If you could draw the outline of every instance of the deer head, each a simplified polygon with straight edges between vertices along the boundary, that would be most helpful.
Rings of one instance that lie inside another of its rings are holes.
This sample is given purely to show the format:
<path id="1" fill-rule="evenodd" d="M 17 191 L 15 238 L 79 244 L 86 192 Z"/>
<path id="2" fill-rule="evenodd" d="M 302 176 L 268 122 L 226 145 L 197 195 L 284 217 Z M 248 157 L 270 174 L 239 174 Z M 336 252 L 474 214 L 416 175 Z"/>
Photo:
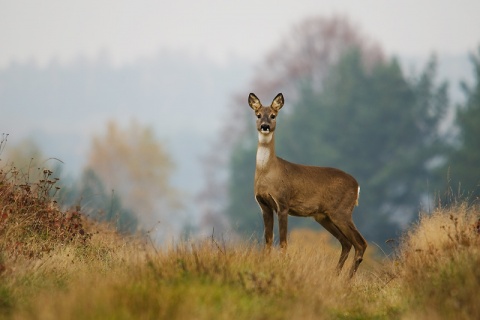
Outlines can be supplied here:
<path id="1" fill-rule="evenodd" d="M 277 94 L 277 95 L 273 100 L 270 106 L 265 107 L 261 103 L 258 97 L 254 93 L 250 93 L 248 100 L 249 105 L 254 111 L 257 117 L 257 129 L 259 133 L 263 134 L 268 135 L 274 131 L 276 126 L 276 118 L 279 111 L 284 104 L 284 99 L 282 93 Z"/>

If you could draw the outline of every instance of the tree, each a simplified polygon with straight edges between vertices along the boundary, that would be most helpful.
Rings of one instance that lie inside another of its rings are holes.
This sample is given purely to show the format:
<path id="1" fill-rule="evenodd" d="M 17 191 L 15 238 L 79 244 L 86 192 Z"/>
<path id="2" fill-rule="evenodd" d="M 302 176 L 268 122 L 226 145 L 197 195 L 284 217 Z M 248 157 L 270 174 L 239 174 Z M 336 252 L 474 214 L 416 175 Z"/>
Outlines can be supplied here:
<path id="1" fill-rule="evenodd" d="M 87 167 L 91 169 L 104 183 L 108 190 L 114 190 L 115 194 L 119 195 L 127 208 L 135 213 L 142 227 L 149 229 L 159 221 L 164 224 L 173 221 L 171 217 L 175 215 L 175 211 L 179 206 L 177 192 L 171 185 L 169 179 L 173 167 L 173 163 L 162 145 L 157 141 L 151 128 L 141 126 L 137 121 L 132 121 L 128 127 L 123 129 L 118 126 L 115 122 L 111 121 L 106 125 L 106 132 L 102 135 L 96 135 L 93 139 Z"/>
<path id="2" fill-rule="evenodd" d="M 120 198 L 115 192 L 107 189 L 101 179 L 91 168 L 86 168 L 78 181 L 67 184 L 67 187 L 62 188 L 59 195 L 62 205 L 70 207 L 78 207 L 85 215 L 94 220 L 98 221 L 107 222 L 111 224 L 119 231 L 123 233 L 133 233 L 137 231 L 138 219 L 132 211 L 124 207 Z"/>
<path id="3" fill-rule="evenodd" d="M 322 90 L 325 77 L 329 74 L 331 67 L 337 63 L 345 52 L 353 48 L 357 48 L 364 53 L 364 64 L 369 67 L 384 59 L 384 55 L 379 45 L 369 39 L 359 31 L 359 28 L 343 16 L 333 16 L 328 18 L 320 17 L 309 18 L 294 26 L 291 31 L 267 56 L 264 64 L 260 66 L 252 82 L 255 92 L 263 96 L 274 96 L 280 91 L 286 96 L 290 97 L 290 101 L 295 101 L 299 96 L 299 84 L 305 81 L 311 82 L 313 90 Z M 242 96 L 242 104 L 246 98 Z"/>
<path id="4" fill-rule="evenodd" d="M 362 54 L 354 50 L 346 55 L 334 69 L 326 82 L 324 92 L 310 98 L 306 92 L 304 114 L 294 113 L 283 134 L 291 141 L 284 144 L 286 151 L 295 161 L 308 162 L 319 158 L 325 165 L 339 167 L 353 174 L 359 181 L 362 188 L 361 204 L 354 215 L 357 219 L 360 228 L 376 241 L 384 240 L 395 235 L 394 221 L 404 226 L 411 221 L 421 205 L 422 198 L 428 190 L 428 181 L 433 180 L 433 174 L 428 166 L 430 161 L 441 154 L 443 141 L 439 135 L 439 127 L 444 117 L 448 104 L 446 83 L 435 87 L 435 61 L 430 62 L 417 81 L 405 79 L 397 62 L 393 60 L 387 63 L 379 63 L 369 72 L 361 64 Z"/>
<path id="5" fill-rule="evenodd" d="M 422 197 L 427 190 L 427 182 L 431 174 L 428 163 L 437 156 L 442 144 L 438 130 L 448 104 L 446 85 L 434 86 L 435 63 L 431 62 L 417 81 L 406 79 L 396 61 L 378 62 L 372 66 L 366 66 L 361 49 L 348 50 L 330 71 L 323 83 L 323 88 L 319 91 L 315 82 L 303 81 L 299 100 L 292 105 L 294 112 L 278 116 L 277 149 L 279 156 L 298 163 L 337 167 L 355 176 L 361 185 L 360 207 L 356 208 L 353 217 L 365 238 L 381 243 L 391 237 L 395 237 L 399 221 L 404 225 L 410 221 L 420 205 Z M 233 221 L 237 221 L 240 230 L 250 233 L 254 225 L 260 233 L 262 223 L 257 206 L 245 193 L 252 194 L 255 147 L 255 137 L 249 137 L 253 143 L 240 143 L 234 151 L 232 157 L 229 213 Z M 301 220 L 292 219 L 292 225 L 304 224 Z"/>
<path id="6" fill-rule="evenodd" d="M 464 82 L 460 83 L 466 97 L 465 104 L 458 107 L 455 120 L 459 131 L 457 143 L 454 147 L 446 165 L 442 170 L 442 174 L 449 170 L 449 188 L 460 189 L 449 192 L 450 195 L 457 196 L 465 196 L 469 201 L 474 201 L 480 199 L 480 95 L 480 46 L 476 55 L 471 55 L 470 59 L 473 66 L 474 78 L 474 83 L 471 87 Z"/>

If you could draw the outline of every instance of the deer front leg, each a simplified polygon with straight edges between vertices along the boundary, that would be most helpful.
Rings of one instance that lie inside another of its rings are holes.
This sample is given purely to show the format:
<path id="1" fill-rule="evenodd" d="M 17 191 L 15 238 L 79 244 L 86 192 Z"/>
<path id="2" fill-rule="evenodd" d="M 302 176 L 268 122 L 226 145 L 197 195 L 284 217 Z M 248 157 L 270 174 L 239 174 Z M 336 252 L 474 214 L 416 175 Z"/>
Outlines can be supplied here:
<path id="1" fill-rule="evenodd" d="M 259 201 L 258 202 L 261 209 L 264 222 L 264 234 L 266 246 L 267 251 L 268 250 L 269 252 L 273 244 L 273 231 L 274 221 L 273 210 L 266 205 Z"/>
<path id="2" fill-rule="evenodd" d="M 280 246 L 282 250 L 286 250 L 287 246 L 287 239 L 288 219 L 288 209 L 284 209 L 278 212 L 279 229 L 280 241 Z"/>
<path id="3" fill-rule="evenodd" d="M 267 250 L 270 250 L 272 246 L 273 242 L 273 228 L 274 222 L 273 211 L 269 209 L 267 210 L 262 210 L 264 223 L 264 234 Z"/>

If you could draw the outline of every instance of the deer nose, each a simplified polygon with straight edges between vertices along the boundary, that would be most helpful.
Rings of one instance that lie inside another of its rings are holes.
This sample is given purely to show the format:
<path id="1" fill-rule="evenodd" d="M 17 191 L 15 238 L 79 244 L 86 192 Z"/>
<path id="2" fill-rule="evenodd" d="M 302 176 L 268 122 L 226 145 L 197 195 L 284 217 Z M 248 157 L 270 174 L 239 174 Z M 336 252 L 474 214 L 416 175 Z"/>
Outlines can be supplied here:
<path id="1" fill-rule="evenodd" d="M 270 130 L 270 126 L 267 124 L 262 124 L 260 127 L 261 131 L 264 132 L 269 132 Z"/>

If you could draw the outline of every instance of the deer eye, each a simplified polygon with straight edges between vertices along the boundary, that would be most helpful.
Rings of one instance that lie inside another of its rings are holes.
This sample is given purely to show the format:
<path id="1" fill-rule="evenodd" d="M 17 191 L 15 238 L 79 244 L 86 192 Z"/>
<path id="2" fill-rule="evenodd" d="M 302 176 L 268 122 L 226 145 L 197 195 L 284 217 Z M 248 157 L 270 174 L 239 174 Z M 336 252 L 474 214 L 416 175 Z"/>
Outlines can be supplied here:
<path id="1" fill-rule="evenodd" d="M 276 115 L 275 114 L 271 114 L 270 117 L 272 120 L 276 118 Z"/>
<path id="2" fill-rule="evenodd" d="M 255 115 L 258 117 L 256 118 L 260 119 L 261 118 L 261 114 L 259 113 Z"/>

